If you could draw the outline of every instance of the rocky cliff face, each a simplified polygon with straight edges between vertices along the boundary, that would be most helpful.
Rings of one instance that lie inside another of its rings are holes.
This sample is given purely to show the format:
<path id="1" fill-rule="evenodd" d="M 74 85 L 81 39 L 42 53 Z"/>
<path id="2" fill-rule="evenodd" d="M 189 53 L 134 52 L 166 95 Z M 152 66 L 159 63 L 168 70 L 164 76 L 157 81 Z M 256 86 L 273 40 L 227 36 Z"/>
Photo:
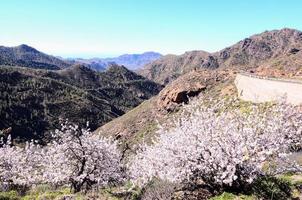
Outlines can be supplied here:
<path id="1" fill-rule="evenodd" d="M 301 54 L 302 46 L 302 32 L 291 29 L 283 29 L 281 30 L 267 31 L 242 40 L 237 43 L 218 52 L 212 53 L 201 51 L 196 51 L 186 52 L 185 54 L 178 56 L 171 55 L 165 56 L 158 60 L 145 66 L 139 73 L 149 79 L 162 84 L 167 84 L 181 75 L 195 69 L 205 68 L 209 69 L 226 68 L 241 70 L 254 69 L 258 67 L 278 68 L 286 68 L 286 70 L 291 70 L 296 71 L 298 66 L 302 66 Z"/>

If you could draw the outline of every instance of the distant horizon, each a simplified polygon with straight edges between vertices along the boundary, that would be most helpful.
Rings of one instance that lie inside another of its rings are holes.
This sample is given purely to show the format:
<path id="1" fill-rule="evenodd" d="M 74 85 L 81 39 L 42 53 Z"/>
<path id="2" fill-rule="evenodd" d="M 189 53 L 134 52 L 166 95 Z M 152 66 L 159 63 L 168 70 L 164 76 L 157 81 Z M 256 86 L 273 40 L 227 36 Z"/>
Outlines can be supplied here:
<path id="1" fill-rule="evenodd" d="M 0 25 L 4 29 L 0 36 L 0 44 L 7 46 L 16 46 L 20 44 L 26 44 L 48 54 L 65 58 L 72 57 L 88 58 L 97 57 L 114 57 L 124 54 L 142 53 L 148 51 L 158 52 L 164 55 L 169 54 L 180 55 L 187 51 L 202 50 L 209 52 L 216 52 L 249 36 L 269 30 L 288 28 L 302 30 L 301 15 L 302 0 L 281 1 L 267 0 L 243 1 L 239 0 L 221 1 L 217 0 L 209 1 L 189 0 L 185 1 L 179 0 L 155 0 L 151 1 L 131 0 L 92 0 L 88 1 L 78 0 L 69 1 L 65 0 L 29 0 L 25 1 L 15 0 L 1 2 Z"/>
<path id="2" fill-rule="evenodd" d="M 143 54 L 149 52 L 158 53 L 164 56 L 169 54 L 176 55 L 180 55 L 185 53 L 189 51 L 207 51 L 203 49 L 189 49 L 183 52 L 177 54 L 175 53 L 170 53 L 164 54 L 160 52 L 152 50 L 148 50 L 141 52 L 131 52 L 111 53 L 106 53 L 108 52 L 100 53 L 72 53 L 72 52 L 60 54 L 53 54 L 46 51 L 44 51 L 40 49 L 35 46 L 29 44 L 21 43 L 23 44 L 11 45 L 0 44 L 0 46 L 11 47 L 16 47 L 22 45 L 26 45 L 30 47 L 34 48 L 39 51 L 55 57 L 60 57 L 64 59 L 91 59 L 98 58 L 100 59 L 113 58 L 124 55 L 131 54 L 129 55 L 138 54 Z M 210 52 L 212 51 L 208 51 L 206 52 L 213 53 L 214 53 L 231 46 L 244 39 L 252 36 L 258 34 L 260 34 L 266 31 L 271 31 L 285 29 L 292 29 L 300 31 L 302 31 L 296 28 L 287 27 L 283 27 L 283 28 L 268 30 L 263 30 L 262 32 L 254 33 L 250 35 L 240 39 L 232 44 L 228 46 L 222 47 L 223 48 Z"/>
<path id="3" fill-rule="evenodd" d="M 86 54 L 74 54 L 70 53 L 70 54 L 61 55 L 57 56 L 58 55 L 54 55 L 52 56 L 61 57 L 65 59 L 74 58 L 92 59 L 95 58 L 99 58 L 103 59 L 108 58 L 114 58 L 120 56 L 130 54 L 128 55 L 141 54 L 147 53 L 149 52 L 158 53 L 164 56 L 165 54 L 160 53 L 162 52 L 158 52 L 150 50 L 149 51 L 141 52 L 135 52 L 131 53 L 131 52 L 116 54 L 118 53 L 104 53 Z"/>
<path id="4" fill-rule="evenodd" d="M 83 59 L 88 59 L 99 58 L 103 59 L 108 58 L 114 58 L 122 55 L 131 54 L 129 55 L 136 54 L 142 54 L 147 52 L 135 52 L 133 53 L 126 53 L 114 54 L 106 53 L 84 54 L 72 54 L 55 55 L 49 54 L 56 57 L 61 57 L 65 59 L 72 59 L 76 58 Z M 163 55 L 165 55 L 159 52 L 157 52 L 155 53 L 159 53 Z M 42 53 L 46 53 L 48 52 L 44 52 Z M 146 51 L 149 52 L 151 52 L 150 51 Z M 153 52 L 154 52 L 156 51 L 151 51 Z"/>
<path id="5" fill-rule="evenodd" d="M 143 52 L 125 53 L 116 54 L 104 53 L 86 54 L 72 54 L 72 53 L 60 55 L 54 55 L 47 52 L 43 51 L 39 49 L 34 46 L 27 44 L 23 44 L 15 45 L 11 46 L 3 44 L 0 44 L 0 46 L 8 47 L 10 48 L 17 47 L 21 45 L 26 45 L 35 49 L 43 53 L 45 53 L 52 56 L 57 57 L 61 57 L 65 59 L 83 58 L 84 59 L 103 58 L 101 59 L 108 58 L 112 58 L 120 56 L 130 54 L 128 55 L 142 54 L 151 52 L 156 53 L 158 53 L 163 55 L 165 55 L 159 52 L 156 52 L 151 50 Z"/>
<path id="6" fill-rule="evenodd" d="M 149 50 L 141 52 L 132 52 L 112 53 L 104 53 L 80 54 L 74 54 L 70 53 L 70 54 L 57 55 L 53 55 L 53 56 L 60 57 L 65 58 L 63 59 L 76 58 L 90 59 L 97 58 L 103 58 L 101 59 L 108 58 L 112 58 L 117 57 L 122 55 L 131 54 L 142 54 L 148 52 L 152 52 L 159 53 L 164 56 L 167 55 L 181 55 L 189 51 L 205 51 L 210 53 L 214 53 L 222 50 L 225 48 L 229 47 L 244 39 L 252 36 L 256 34 L 260 34 L 266 31 L 271 31 L 285 29 L 285 28 L 299 30 L 297 31 L 301 31 L 300 29 L 288 27 L 283 27 L 278 29 L 264 30 L 260 32 L 254 33 L 250 35 L 240 39 L 229 45 L 221 48 L 214 51 L 207 51 L 203 49 L 189 49 L 179 53 L 167 53 L 165 54 L 157 51 Z"/>

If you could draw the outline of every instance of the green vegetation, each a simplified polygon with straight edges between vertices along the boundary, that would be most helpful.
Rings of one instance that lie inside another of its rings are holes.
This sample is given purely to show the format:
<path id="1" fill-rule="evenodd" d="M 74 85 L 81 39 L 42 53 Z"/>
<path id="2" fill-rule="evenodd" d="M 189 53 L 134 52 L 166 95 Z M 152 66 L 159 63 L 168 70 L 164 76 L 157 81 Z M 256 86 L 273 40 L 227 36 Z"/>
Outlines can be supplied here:
<path id="1" fill-rule="evenodd" d="M 70 189 L 61 189 L 63 190 L 47 191 L 33 191 L 26 195 L 20 198 L 23 200 L 30 200 L 37 199 L 37 200 L 41 199 L 45 199 L 50 200 L 55 199 L 59 197 L 68 196 L 75 196 L 79 198 L 82 196 L 80 195 L 72 195 L 69 190 Z"/>
<path id="2" fill-rule="evenodd" d="M 297 182 L 293 181 L 293 177 L 291 176 L 297 176 L 295 175 L 283 175 L 279 178 L 275 177 L 271 177 L 265 176 L 258 179 L 252 184 L 252 188 L 248 191 L 246 192 L 249 194 L 235 194 L 227 192 L 224 192 L 221 194 L 211 198 L 211 200 L 246 200 L 267 199 L 274 200 L 286 199 L 290 199 L 293 197 L 297 197 L 301 194 L 297 191 L 296 187 L 292 184 L 297 184 Z"/>
<path id="3" fill-rule="evenodd" d="M 44 185 L 41 189 L 40 186 L 37 186 L 37 188 L 35 188 L 24 195 L 20 195 L 17 191 L 1 192 L 0 195 L 0 199 L 3 200 L 43 200 L 51 200 L 56 199 L 59 197 L 67 196 L 70 195 L 75 196 L 79 199 L 84 199 L 82 195 L 72 195 L 69 189 L 50 190 L 49 186 L 45 188 Z"/>
<path id="4" fill-rule="evenodd" d="M 83 200 L 85 199 L 85 195 L 83 194 L 72 194 L 68 188 L 66 188 L 55 190 L 51 190 L 49 187 L 47 190 L 43 190 L 37 189 L 36 188 L 23 195 L 19 195 L 18 192 L 15 191 L 3 192 L 0 193 L 0 199 L 3 200 L 49 200 L 59 199 L 61 196 L 61 198 L 66 197 L 75 197 L 73 198 L 79 200 Z"/>
<path id="5" fill-rule="evenodd" d="M 0 200 L 52 200 L 59 199 L 63 197 L 71 197 L 77 200 L 83 200 L 89 198 L 97 198 L 111 200 L 121 200 L 126 198 L 132 200 L 147 199 L 151 197 L 164 197 L 168 199 L 177 194 L 176 189 L 179 187 L 168 182 L 157 180 L 153 180 L 148 186 L 142 190 L 139 188 L 133 188 L 133 186 L 130 182 L 125 184 L 124 186 L 118 187 L 106 188 L 95 191 L 91 191 L 85 194 L 81 193 L 72 194 L 70 188 L 64 187 L 55 189 L 47 185 L 40 185 L 28 191 L 24 195 L 20 195 L 17 191 L 0 192 Z M 300 192 L 295 188 L 301 184 L 302 178 L 298 175 L 300 181 L 297 181 L 297 174 L 285 174 L 278 178 L 274 177 L 263 177 L 255 181 L 251 190 L 247 191 L 247 193 L 238 194 L 225 191 L 221 194 L 210 198 L 210 200 L 246 200 L 269 199 L 275 200 L 295 198 L 300 196 Z"/>
<path id="6" fill-rule="evenodd" d="M 11 191 L 7 192 L 0 192 L 0 199 L 3 200 L 19 200 L 20 198 L 20 197 L 16 191 Z"/>
<path id="7" fill-rule="evenodd" d="M 210 198 L 210 200 L 255 200 L 258 199 L 254 196 L 246 195 L 237 195 L 230 193 L 225 192 L 220 195 Z"/>
<path id="8" fill-rule="evenodd" d="M 38 70 L 27 68 L 0 66 L 0 130 L 12 127 L 12 136 L 21 140 L 32 139 L 43 140 L 47 140 L 47 136 L 44 133 L 59 127 L 59 118 L 67 119 L 84 127 L 89 120 L 90 128 L 93 130 L 116 117 L 120 116 L 143 101 L 158 93 L 161 88 L 160 86 L 139 76 L 123 67 L 112 67 L 107 72 L 98 73 L 83 66 L 75 66 L 65 70 L 57 71 Z"/>
<path id="9" fill-rule="evenodd" d="M 301 174 L 297 174 L 287 173 L 289 174 L 284 174 L 278 177 L 283 180 L 291 183 L 291 185 L 296 186 L 302 185 L 302 176 Z"/>
<path id="10" fill-rule="evenodd" d="M 69 190 L 71 189 L 66 187 L 55 189 L 50 187 L 46 185 L 38 185 L 37 187 L 30 190 L 25 193 L 27 194 L 22 195 L 15 191 L 14 190 L 6 192 L 0 192 L 0 199 L 3 200 L 52 200 L 64 198 L 69 198 L 77 200 L 92 199 L 120 200 L 127 198 L 127 199 L 132 200 L 136 200 L 140 199 L 141 193 L 141 189 L 135 188 L 128 192 L 129 187 L 125 186 L 126 187 L 107 188 L 94 191 L 90 191 L 86 193 L 78 193 L 74 194 Z"/>
<path id="11" fill-rule="evenodd" d="M 275 200 L 284 199 L 288 199 L 292 196 L 292 192 L 291 183 L 283 179 L 278 178 L 274 177 L 265 176 L 258 179 L 254 182 L 252 187 L 252 191 L 256 196 L 261 197 L 265 199 L 273 199 L 271 200 L 277 199 Z"/>

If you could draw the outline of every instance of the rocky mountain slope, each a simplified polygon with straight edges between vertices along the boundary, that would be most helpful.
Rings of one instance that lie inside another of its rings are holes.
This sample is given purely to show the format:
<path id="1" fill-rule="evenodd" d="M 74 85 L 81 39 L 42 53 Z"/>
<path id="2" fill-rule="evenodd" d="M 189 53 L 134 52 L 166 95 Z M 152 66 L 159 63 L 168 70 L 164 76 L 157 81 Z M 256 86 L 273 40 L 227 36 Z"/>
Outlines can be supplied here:
<path id="1" fill-rule="evenodd" d="M 29 46 L 23 44 L 23 45 L 18 46 L 14 47 L 8 47 L 0 46 L 0 65 L 18 66 L 34 68 L 45 69 L 49 69 L 56 70 L 65 68 L 71 66 L 71 63 L 66 62 L 57 58 L 53 56 L 48 55 L 37 50 L 36 49 Z"/>
<path id="2" fill-rule="evenodd" d="M 98 73 L 82 65 L 77 65 L 61 70 L 50 70 L 34 69 L 22 67 L 0 66 L 0 130 L 12 127 L 11 133 L 14 138 L 25 139 L 33 139 L 43 140 L 46 138 L 44 134 L 58 127 L 60 118 L 69 120 L 83 126 L 89 121 L 89 126 L 93 130 L 112 119 L 122 115 L 129 110 L 160 91 L 161 86 L 138 75 L 128 70 L 124 67 L 115 65 L 110 67 L 104 72 Z"/>
<path id="3" fill-rule="evenodd" d="M 180 56 L 169 55 L 162 58 L 145 67 L 140 73 L 150 79 L 167 85 L 159 94 L 122 116 L 108 123 L 96 130 L 96 133 L 108 136 L 114 136 L 120 140 L 126 154 L 128 153 L 135 152 L 135 148 L 138 143 L 151 141 L 155 134 L 159 124 L 162 124 L 174 118 L 177 119 L 178 113 L 182 111 L 182 105 L 189 103 L 190 99 L 207 98 L 211 99 L 232 98 L 236 97 L 237 93 L 234 81 L 237 73 L 244 71 L 258 74 L 264 76 L 288 77 L 302 79 L 302 34 L 299 30 L 283 29 L 279 31 L 265 32 L 261 34 L 255 35 L 219 52 L 211 54 L 203 51 L 196 51 L 188 52 Z M 240 106 L 245 107 L 248 103 L 241 102 Z"/>
<path id="4" fill-rule="evenodd" d="M 208 68 L 206 69 L 228 68 L 239 69 L 243 70 L 252 69 L 259 67 L 266 68 L 283 69 L 290 72 L 292 71 L 296 72 L 300 66 L 302 66 L 301 56 L 302 44 L 302 32 L 292 29 L 286 29 L 279 30 L 267 31 L 260 34 L 256 34 L 218 52 L 212 53 L 201 51 L 191 51 L 179 56 L 169 55 L 163 57 L 147 65 L 138 72 L 149 79 L 162 84 L 167 84 L 181 75 L 188 72 L 193 69 Z"/>
<path id="5" fill-rule="evenodd" d="M 162 55 L 158 53 L 154 52 L 144 52 L 146 53 L 138 54 L 125 54 L 117 57 L 111 58 L 103 58 L 83 59 L 71 59 L 72 62 L 76 63 L 80 63 L 89 65 L 94 69 L 98 71 L 102 71 L 106 69 L 109 65 L 113 63 L 124 66 L 131 70 L 136 70 L 151 62 L 156 60 L 163 56 Z"/>
<path id="6" fill-rule="evenodd" d="M 126 154 L 136 151 L 136 147 L 138 143 L 152 141 L 159 124 L 161 125 L 166 123 L 178 116 L 178 113 L 182 111 L 182 106 L 189 103 L 190 99 L 203 98 L 203 97 L 210 98 L 217 98 L 234 97 L 237 93 L 233 81 L 237 72 L 226 70 L 218 70 L 201 69 L 189 72 L 181 76 L 167 85 L 159 94 L 144 102 L 122 116 L 115 119 L 98 128 L 95 133 L 116 138 L 120 140 Z"/>

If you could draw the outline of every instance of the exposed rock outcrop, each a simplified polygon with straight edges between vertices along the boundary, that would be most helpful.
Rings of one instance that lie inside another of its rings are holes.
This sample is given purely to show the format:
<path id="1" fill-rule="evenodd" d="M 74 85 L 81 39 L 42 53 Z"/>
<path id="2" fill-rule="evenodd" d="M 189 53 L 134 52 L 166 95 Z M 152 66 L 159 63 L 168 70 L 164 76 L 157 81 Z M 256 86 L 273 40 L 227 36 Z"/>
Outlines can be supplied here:
<path id="1" fill-rule="evenodd" d="M 169 85 L 162 91 L 160 92 L 158 100 L 158 107 L 167 111 L 173 111 L 178 106 L 182 104 L 186 104 L 189 102 L 189 98 L 192 97 L 199 95 L 202 91 L 206 89 L 206 81 L 204 77 L 200 74 L 196 72 L 191 72 L 173 82 Z"/>

